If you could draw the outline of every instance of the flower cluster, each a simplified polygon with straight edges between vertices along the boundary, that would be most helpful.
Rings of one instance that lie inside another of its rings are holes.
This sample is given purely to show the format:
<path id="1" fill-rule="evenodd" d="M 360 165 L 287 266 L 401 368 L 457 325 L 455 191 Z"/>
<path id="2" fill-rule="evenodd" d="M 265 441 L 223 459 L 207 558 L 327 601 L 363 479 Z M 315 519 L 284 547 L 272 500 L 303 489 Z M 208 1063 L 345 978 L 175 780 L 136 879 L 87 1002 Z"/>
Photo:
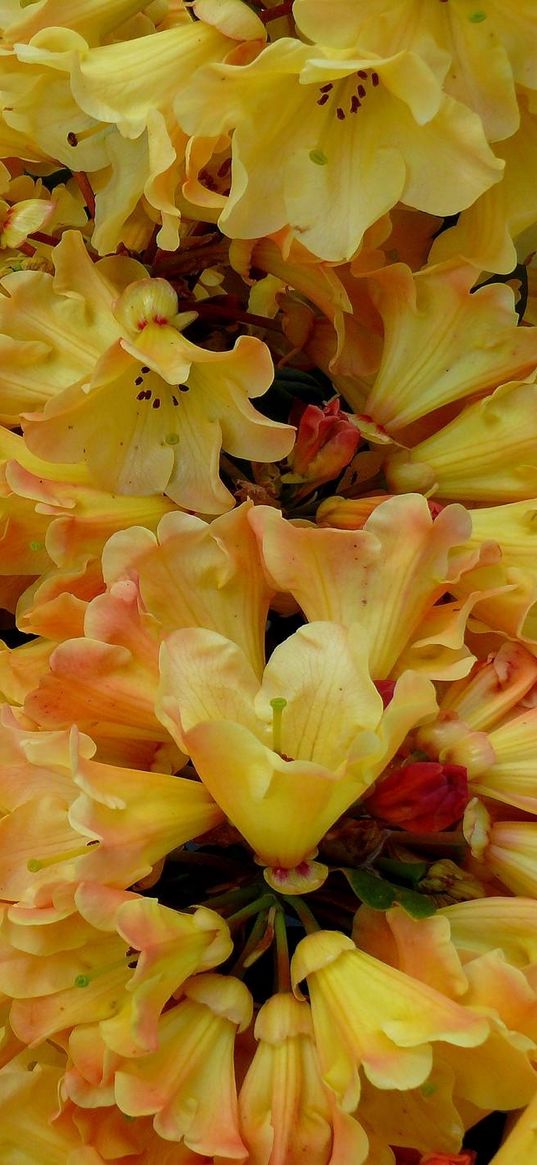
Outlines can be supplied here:
<path id="1" fill-rule="evenodd" d="M 495 1112 L 510 1113 L 493 1165 L 522 1165 L 537 1154 L 537 266 L 537 5 L 528 0 L 161 0 L 3 0 L 0 11 L 0 1161 L 36 1165 L 472 1165 L 483 1140 L 475 1126 Z"/>

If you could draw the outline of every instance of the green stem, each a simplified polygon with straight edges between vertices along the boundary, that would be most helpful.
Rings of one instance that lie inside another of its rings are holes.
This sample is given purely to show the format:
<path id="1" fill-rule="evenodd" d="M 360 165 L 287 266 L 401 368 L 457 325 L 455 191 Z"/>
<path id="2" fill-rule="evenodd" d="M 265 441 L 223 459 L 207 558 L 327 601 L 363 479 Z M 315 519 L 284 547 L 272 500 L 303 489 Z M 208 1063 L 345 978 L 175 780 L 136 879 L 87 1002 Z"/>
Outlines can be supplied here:
<path id="1" fill-rule="evenodd" d="M 269 910 L 265 910 L 260 913 L 254 923 L 247 940 L 240 954 L 230 970 L 230 974 L 240 978 L 248 970 L 248 966 L 245 965 L 249 957 L 259 944 L 267 928 L 269 915 Z"/>
<path id="2" fill-rule="evenodd" d="M 278 991 L 282 993 L 290 993 L 291 987 L 289 953 L 287 937 L 287 933 L 284 910 L 280 908 L 276 911 L 275 924 L 276 952 L 276 968 L 278 987 Z"/>
<path id="3" fill-rule="evenodd" d="M 245 887 L 239 887 L 208 899 L 202 904 L 208 908 L 219 911 L 228 906 L 234 907 L 244 902 L 245 903 L 259 895 L 259 885 L 249 885 Z"/>
<path id="4" fill-rule="evenodd" d="M 266 894 L 259 897 L 226 919 L 228 926 L 235 926 L 240 924 L 252 916 L 261 912 L 269 908 L 275 903 L 275 897 L 271 894 Z"/>
<path id="5" fill-rule="evenodd" d="M 292 895 L 282 895 L 282 897 L 294 911 L 298 917 L 307 934 L 313 933 L 321 929 L 311 910 L 305 903 L 303 899 L 298 896 Z"/>

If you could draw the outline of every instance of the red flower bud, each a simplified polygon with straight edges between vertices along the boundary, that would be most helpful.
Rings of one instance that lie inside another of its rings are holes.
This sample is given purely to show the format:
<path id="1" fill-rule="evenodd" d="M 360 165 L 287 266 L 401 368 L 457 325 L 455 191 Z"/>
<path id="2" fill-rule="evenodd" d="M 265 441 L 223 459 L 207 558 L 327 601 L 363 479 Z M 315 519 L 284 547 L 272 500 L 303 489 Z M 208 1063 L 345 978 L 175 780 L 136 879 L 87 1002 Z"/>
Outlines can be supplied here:
<path id="1" fill-rule="evenodd" d="M 467 770 L 462 766 L 429 761 L 417 761 L 403 765 L 392 772 L 376 786 L 372 794 L 367 800 L 367 809 L 374 816 L 387 823 L 412 832 L 437 832 L 447 828 L 461 817 L 469 798 L 467 783 Z"/>
<path id="2" fill-rule="evenodd" d="M 310 404 L 305 407 L 299 420 L 295 446 L 289 458 L 292 473 L 282 478 L 302 482 L 307 482 L 311 485 L 319 485 L 336 478 L 349 463 L 354 455 L 361 441 L 361 433 L 347 413 L 341 411 L 339 399 L 336 398 L 321 408 Z"/>

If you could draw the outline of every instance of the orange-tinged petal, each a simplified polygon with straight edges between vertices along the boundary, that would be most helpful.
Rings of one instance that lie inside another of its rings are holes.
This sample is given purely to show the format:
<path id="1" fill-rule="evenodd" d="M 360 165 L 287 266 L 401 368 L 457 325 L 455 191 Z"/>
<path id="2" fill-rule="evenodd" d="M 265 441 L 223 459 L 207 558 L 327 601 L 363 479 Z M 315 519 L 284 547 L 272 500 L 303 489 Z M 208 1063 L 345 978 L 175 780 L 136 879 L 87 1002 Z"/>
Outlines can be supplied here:
<path id="1" fill-rule="evenodd" d="M 512 290 L 499 283 L 471 291 L 477 275 L 473 267 L 452 262 L 427 269 L 415 275 L 401 263 L 378 271 L 370 281 L 371 293 L 384 322 L 384 346 L 380 370 L 362 411 L 392 432 L 450 402 L 488 390 L 509 379 L 522 378 L 534 371 L 537 364 L 537 337 L 530 329 L 518 329 Z"/>
<path id="2" fill-rule="evenodd" d="M 293 957 L 291 970 L 294 986 L 307 977 L 311 1001 L 313 1023 L 324 1079 L 335 1091 L 346 1108 L 355 1105 L 358 1098 L 358 1067 L 362 1064 L 369 1081 L 381 1088 L 411 1089 L 424 1082 L 432 1067 L 432 1050 L 429 1041 L 445 1041 L 466 1048 L 482 1044 L 489 1032 L 486 1020 L 446 998 L 439 992 L 357 950 L 352 940 L 336 932 L 320 931 L 309 935 L 300 942 Z"/>
<path id="3" fill-rule="evenodd" d="M 304 529 L 285 522 L 277 512 L 267 507 L 257 507 L 249 518 L 259 538 L 266 567 L 279 589 L 290 591 L 300 604 L 308 619 L 330 619 L 349 625 L 352 621 L 361 625 L 364 643 L 368 645 L 370 670 L 376 680 L 389 676 L 405 646 L 412 640 L 423 618 L 448 585 L 473 565 L 472 555 L 460 549 L 470 532 L 470 519 L 462 509 L 447 508 L 433 521 L 425 500 L 411 495 L 400 499 L 391 499 L 376 508 L 360 531 L 345 531 L 314 527 Z"/>
<path id="4" fill-rule="evenodd" d="M 435 493 L 440 498 L 486 502 L 508 502 L 534 497 L 537 483 L 537 413 L 535 406 L 537 387 L 532 383 L 512 382 L 501 386 L 492 394 L 468 406 L 451 422 L 410 450 L 388 455 L 385 469 L 390 488 L 400 492 L 413 488 Z"/>

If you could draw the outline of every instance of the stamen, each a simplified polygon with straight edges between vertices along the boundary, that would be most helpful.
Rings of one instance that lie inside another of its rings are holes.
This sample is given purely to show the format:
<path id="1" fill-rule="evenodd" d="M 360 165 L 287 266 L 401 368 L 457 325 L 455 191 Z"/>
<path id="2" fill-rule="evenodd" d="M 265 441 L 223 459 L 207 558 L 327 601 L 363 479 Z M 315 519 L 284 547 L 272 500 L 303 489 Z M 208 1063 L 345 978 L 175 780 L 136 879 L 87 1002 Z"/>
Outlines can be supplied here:
<path id="1" fill-rule="evenodd" d="M 282 750 L 281 732 L 282 726 L 282 718 L 283 712 L 287 704 L 287 700 L 282 697 L 275 697 L 270 701 L 270 705 L 273 711 L 273 721 L 272 725 L 273 739 L 273 750 L 279 754 Z"/>
<path id="2" fill-rule="evenodd" d="M 340 107 L 338 107 L 336 111 L 337 119 L 341 120 L 345 119 L 345 115 L 344 110 Z"/>
<path id="3" fill-rule="evenodd" d="M 35 858 L 28 859 L 27 868 L 29 872 L 37 872 L 52 865 L 77 858 L 77 857 L 86 855 L 89 848 L 100 845 L 99 841 L 96 839 L 86 843 L 82 846 L 70 851 L 64 851 L 41 859 Z"/>
<path id="4" fill-rule="evenodd" d="M 324 94 L 317 101 L 317 105 L 321 106 L 325 105 L 328 102 L 329 98 L 329 94 Z"/>
<path id="5" fill-rule="evenodd" d="M 138 956 L 134 959 L 130 957 L 128 951 L 124 957 L 111 963 L 91 970 L 91 971 L 77 975 L 74 980 L 73 985 L 76 987 L 84 988 L 88 986 L 97 978 L 103 975 L 121 968 L 134 968 L 137 966 Z M 125 958 L 129 958 L 129 962 L 125 964 Z"/>

